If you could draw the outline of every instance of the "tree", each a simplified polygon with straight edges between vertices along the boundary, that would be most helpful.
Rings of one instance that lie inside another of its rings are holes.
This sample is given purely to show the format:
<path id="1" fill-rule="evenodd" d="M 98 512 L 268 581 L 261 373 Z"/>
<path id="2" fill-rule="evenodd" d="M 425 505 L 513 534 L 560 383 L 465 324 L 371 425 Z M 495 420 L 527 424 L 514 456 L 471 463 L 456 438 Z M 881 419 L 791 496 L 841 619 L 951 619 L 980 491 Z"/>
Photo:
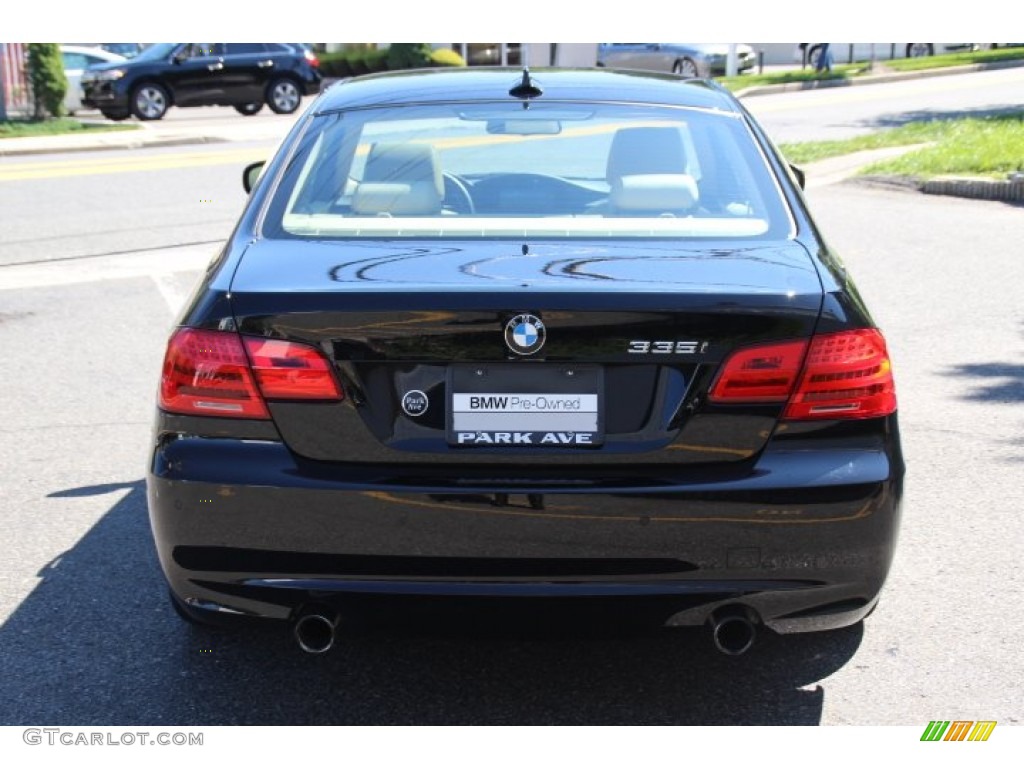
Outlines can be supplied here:
<path id="1" fill-rule="evenodd" d="M 62 58 L 59 45 L 55 43 L 29 43 L 28 48 L 28 74 L 34 101 L 35 117 L 41 120 L 48 114 L 59 118 L 64 112 L 63 102 L 68 86 L 64 71 Z"/>

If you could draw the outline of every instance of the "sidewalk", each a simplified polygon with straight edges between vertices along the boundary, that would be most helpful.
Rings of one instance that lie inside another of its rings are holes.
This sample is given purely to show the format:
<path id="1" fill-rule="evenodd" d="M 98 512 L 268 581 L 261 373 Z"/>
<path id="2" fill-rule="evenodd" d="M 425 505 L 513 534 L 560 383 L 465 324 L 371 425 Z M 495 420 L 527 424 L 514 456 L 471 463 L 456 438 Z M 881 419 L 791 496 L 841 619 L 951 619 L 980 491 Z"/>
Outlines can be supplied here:
<path id="1" fill-rule="evenodd" d="M 292 126 L 293 121 L 284 116 L 271 122 L 244 123 L 239 115 L 239 122 L 222 125 L 193 126 L 184 121 L 179 124 L 174 121 L 156 123 L 138 122 L 136 130 L 100 132 L 0 139 L 0 157 L 38 154 L 177 146 L 213 143 L 280 140 Z M 81 119 L 85 123 L 110 124 L 101 117 Z"/>
<path id="2" fill-rule="evenodd" d="M 171 146 L 205 143 L 226 140 L 199 135 L 168 136 L 156 134 L 140 125 L 138 130 L 118 131 L 0 139 L 0 157 L 55 153 L 128 149 L 136 149 L 146 147 Z"/>

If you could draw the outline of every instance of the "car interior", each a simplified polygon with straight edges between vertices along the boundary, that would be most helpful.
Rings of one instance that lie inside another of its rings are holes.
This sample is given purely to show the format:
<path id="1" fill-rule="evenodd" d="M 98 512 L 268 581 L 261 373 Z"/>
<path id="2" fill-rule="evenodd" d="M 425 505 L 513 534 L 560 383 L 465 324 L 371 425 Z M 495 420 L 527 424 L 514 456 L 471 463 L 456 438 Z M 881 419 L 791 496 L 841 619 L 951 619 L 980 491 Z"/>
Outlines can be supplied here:
<path id="1" fill-rule="evenodd" d="M 761 234 L 769 227 L 763 185 L 748 168 L 748 158 L 737 157 L 729 136 L 698 120 L 640 124 L 627 120 L 591 125 L 543 120 L 543 131 L 531 129 L 529 120 L 515 119 L 494 130 L 495 120 L 488 121 L 487 134 L 480 135 L 479 121 L 463 136 L 447 125 L 433 126 L 435 137 L 393 120 L 380 129 L 369 121 L 358 128 L 324 130 L 314 139 L 303 160 L 292 162 L 292 188 L 282 213 L 293 223 L 302 219 L 293 234 L 309 234 L 312 223 L 318 232 L 340 231 L 349 226 L 384 231 L 387 224 L 354 224 L 359 219 L 439 218 L 450 222 L 444 227 L 486 226 L 455 223 L 454 218 L 505 220 L 573 218 L 585 229 L 585 219 L 681 220 L 712 219 L 733 223 L 730 233 Z M 553 149 L 574 151 L 583 158 L 564 165 Z"/>

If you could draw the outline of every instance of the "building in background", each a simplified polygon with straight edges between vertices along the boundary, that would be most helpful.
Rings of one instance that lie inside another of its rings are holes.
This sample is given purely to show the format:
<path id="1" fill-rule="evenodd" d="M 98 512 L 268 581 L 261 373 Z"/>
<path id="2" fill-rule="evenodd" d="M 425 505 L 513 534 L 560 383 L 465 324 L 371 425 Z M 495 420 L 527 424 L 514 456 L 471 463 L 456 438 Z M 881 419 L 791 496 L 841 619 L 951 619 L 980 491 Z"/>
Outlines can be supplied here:
<path id="1" fill-rule="evenodd" d="M 433 44 L 435 48 L 441 47 L 454 49 L 471 66 L 528 66 L 591 67 L 597 64 L 597 44 L 565 43 L 454 43 L 452 44 Z"/>
<path id="2" fill-rule="evenodd" d="M 14 115 L 27 115 L 31 113 L 31 99 L 26 68 L 27 43 L 0 43 L 0 121 Z"/>

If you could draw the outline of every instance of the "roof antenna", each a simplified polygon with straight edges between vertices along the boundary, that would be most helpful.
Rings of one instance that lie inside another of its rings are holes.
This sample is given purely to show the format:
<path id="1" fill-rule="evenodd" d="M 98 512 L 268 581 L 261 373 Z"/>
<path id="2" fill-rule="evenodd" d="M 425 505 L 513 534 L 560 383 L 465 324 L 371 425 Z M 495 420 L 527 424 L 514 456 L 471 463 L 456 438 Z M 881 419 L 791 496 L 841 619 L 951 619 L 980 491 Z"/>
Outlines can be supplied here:
<path id="1" fill-rule="evenodd" d="M 543 92 L 537 83 L 532 80 L 528 67 L 524 67 L 521 82 L 514 86 L 508 91 L 509 95 L 515 98 L 529 99 L 539 97 Z"/>

